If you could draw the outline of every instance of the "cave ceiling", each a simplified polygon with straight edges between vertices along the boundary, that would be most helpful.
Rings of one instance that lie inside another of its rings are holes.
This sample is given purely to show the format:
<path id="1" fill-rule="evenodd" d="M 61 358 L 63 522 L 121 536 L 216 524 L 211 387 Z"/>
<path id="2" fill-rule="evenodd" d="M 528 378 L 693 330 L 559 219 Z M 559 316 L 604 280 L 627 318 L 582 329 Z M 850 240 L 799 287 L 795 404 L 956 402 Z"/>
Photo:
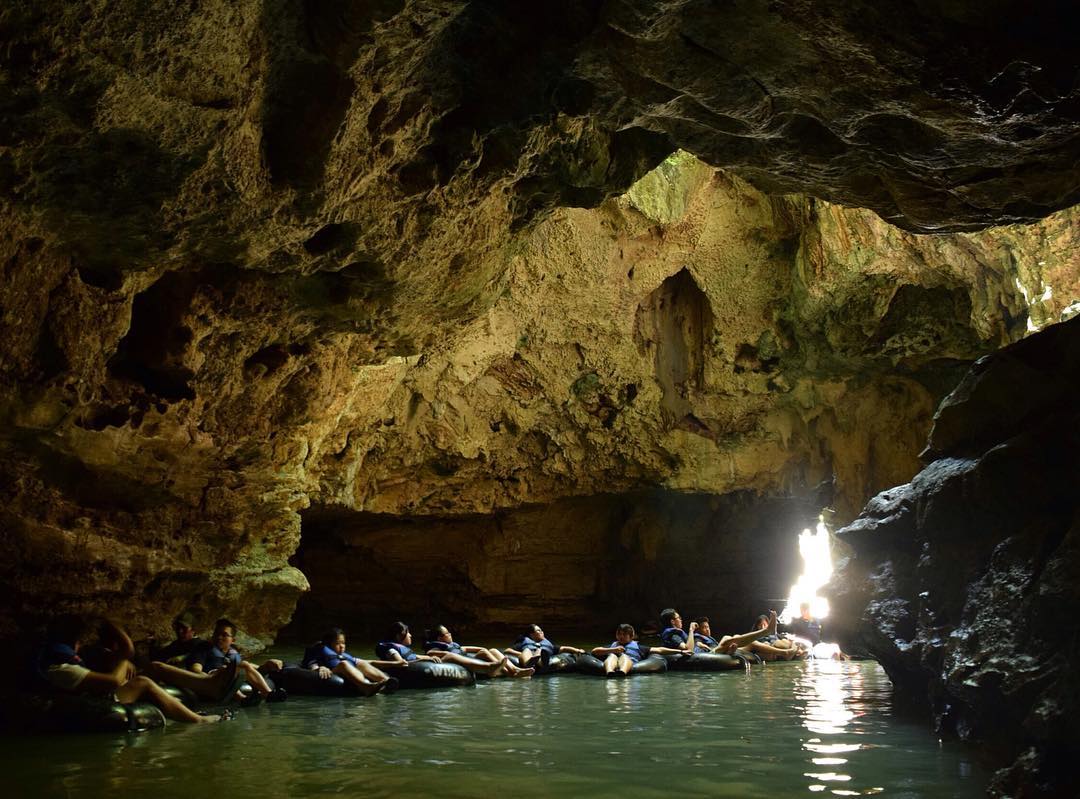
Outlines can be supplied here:
<path id="1" fill-rule="evenodd" d="M 307 579 L 287 562 L 300 540 L 300 512 L 313 502 L 393 515 L 478 513 L 583 494 L 660 485 L 681 492 L 802 492 L 834 479 L 838 506 L 850 517 L 870 493 L 912 477 L 935 403 L 969 361 L 1077 311 L 1076 210 L 1080 195 L 1080 49 L 1069 3 L 849 2 L 195 2 L 173 7 L 128 3 L 11 2 L 0 13 L 0 404 L 4 532 L 19 555 L 5 576 L 19 597 L 1 632 L 49 596 L 70 607 L 124 605 L 158 625 L 197 594 L 208 608 L 246 607 L 245 626 L 266 636 L 285 620 Z"/>

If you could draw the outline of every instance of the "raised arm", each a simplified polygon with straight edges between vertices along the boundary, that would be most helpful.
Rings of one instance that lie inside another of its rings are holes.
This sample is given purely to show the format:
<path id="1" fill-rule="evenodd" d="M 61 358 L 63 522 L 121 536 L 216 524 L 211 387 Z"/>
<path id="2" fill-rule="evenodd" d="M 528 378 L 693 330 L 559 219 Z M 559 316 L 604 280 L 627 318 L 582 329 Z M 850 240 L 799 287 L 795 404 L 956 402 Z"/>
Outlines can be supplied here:
<path id="1" fill-rule="evenodd" d="M 115 690 L 129 681 L 135 674 L 135 667 L 129 660 L 120 660 L 111 672 L 96 672 L 92 671 L 83 678 L 80 686 L 99 693 L 107 693 Z"/>
<path id="2" fill-rule="evenodd" d="M 725 636 L 713 651 L 724 649 L 728 649 L 732 647 L 738 648 L 746 645 L 767 635 L 775 635 L 777 628 L 777 616 L 775 611 L 770 611 L 769 622 L 768 626 L 762 629 L 735 636 Z"/>
<path id="3" fill-rule="evenodd" d="M 687 640 L 679 644 L 678 649 L 692 654 L 696 646 L 696 632 L 698 628 L 698 623 L 692 621 L 689 625 L 687 633 Z"/>
<path id="4" fill-rule="evenodd" d="M 100 629 L 100 635 L 103 641 L 107 641 L 111 650 L 122 660 L 130 660 L 134 658 L 135 648 L 131 638 L 120 626 L 110 619 L 103 617 Z"/>

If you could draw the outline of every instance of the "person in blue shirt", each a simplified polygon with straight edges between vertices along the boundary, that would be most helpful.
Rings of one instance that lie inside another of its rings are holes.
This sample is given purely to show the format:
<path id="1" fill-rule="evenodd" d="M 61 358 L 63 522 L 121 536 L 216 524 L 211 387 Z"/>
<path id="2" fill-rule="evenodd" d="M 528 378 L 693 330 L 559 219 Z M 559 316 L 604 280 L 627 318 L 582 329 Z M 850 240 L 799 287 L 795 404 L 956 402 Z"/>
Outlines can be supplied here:
<path id="1" fill-rule="evenodd" d="M 159 662 L 153 662 L 147 672 L 154 678 L 191 691 L 200 698 L 217 701 L 227 698 L 228 690 L 223 696 L 217 682 L 210 679 L 224 668 L 242 677 L 268 702 L 285 701 L 287 694 L 283 688 L 272 689 L 258 668 L 244 659 L 233 645 L 236 634 L 236 626 L 230 620 L 222 618 L 216 622 L 211 640 L 203 642 L 186 657 L 182 668 Z M 279 670 L 282 662 L 273 659 L 262 666 L 267 670 Z"/>
<path id="2" fill-rule="evenodd" d="M 454 641 L 452 634 L 445 625 L 438 624 L 429 629 L 426 636 L 425 649 L 429 655 L 441 659 L 451 654 L 486 663 L 493 663 L 501 666 L 490 676 L 497 677 L 504 676 L 518 678 L 529 678 L 535 673 L 533 668 L 516 666 L 500 650 L 468 645 L 461 645 Z"/>
<path id="3" fill-rule="evenodd" d="M 492 676 L 502 669 L 502 664 L 482 661 L 454 652 L 442 652 L 437 655 L 432 654 L 418 655 L 411 650 L 412 638 L 408 625 L 400 621 L 395 621 L 390 627 L 385 638 L 376 645 L 376 653 L 379 659 L 371 663 L 379 668 L 399 668 L 418 661 L 434 661 L 456 663 L 465 667 L 474 673 Z"/>
<path id="4" fill-rule="evenodd" d="M 711 636 L 711 627 L 709 618 L 706 616 L 701 616 L 693 620 L 693 625 L 696 629 L 694 634 L 695 642 L 694 653 L 712 652 L 719 646 L 719 642 Z"/>
<path id="5" fill-rule="evenodd" d="M 507 654 L 516 656 L 523 667 L 538 657 L 545 666 L 552 656 L 563 653 L 578 654 L 584 654 L 586 650 L 568 646 L 558 646 L 545 636 L 543 629 L 538 624 L 530 624 L 524 634 L 517 639 L 511 647 L 504 650 Z"/>
<path id="6" fill-rule="evenodd" d="M 724 635 L 715 646 L 709 646 L 697 638 L 698 622 L 691 622 L 688 629 L 683 629 L 683 621 L 678 611 L 669 607 L 661 612 L 661 628 L 660 639 L 663 644 L 686 654 L 718 652 L 724 654 L 732 654 L 737 650 L 766 635 L 776 631 L 776 611 L 770 612 L 770 622 L 766 628 L 752 631 L 741 635 Z M 709 640 L 715 640 L 709 635 Z M 691 643 L 691 636 L 695 637 Z"/>
<path id="7" fill-rule="evenodd" d="M 595 647 L 591 654 L 598 658 L 603 658 L 605 677 L 629 675 L 634 665 L 651 654 L 686 654 L 685 651 L 668 647 L 648 647 L 640 645 L 635 639 L 635 631 L 632 625 L 625 623 L 618 625 L 615 631 L 615 639 L 608 647 Z"/>
<path id="8" fill-rule="evenodd" d="M 396 686 L 396 680 L 367 661 L 354 657 L 346 651 L 346 639 L 343 629 L 334 627 L 328 630 L 323 634 L 319 642 L 305 651 L 301 666 L 307 669 L 316 670 L 323 679 L 329 678 L 331 674 L 336 674 L 355 687 L 361 695 L 370 696 Z"/>
<path id="9" fill-rule="evenodd" d="M 412 638 L 408 625 L 400 621 L 396 621 L 391 624 L 383 640 L 377 643 L 375 649 L 378 660 L 370 661 L 377 667 L 392 667 L 419 661 L 435 661 L 434 657 L 414 653 L 411 648 Z"/>

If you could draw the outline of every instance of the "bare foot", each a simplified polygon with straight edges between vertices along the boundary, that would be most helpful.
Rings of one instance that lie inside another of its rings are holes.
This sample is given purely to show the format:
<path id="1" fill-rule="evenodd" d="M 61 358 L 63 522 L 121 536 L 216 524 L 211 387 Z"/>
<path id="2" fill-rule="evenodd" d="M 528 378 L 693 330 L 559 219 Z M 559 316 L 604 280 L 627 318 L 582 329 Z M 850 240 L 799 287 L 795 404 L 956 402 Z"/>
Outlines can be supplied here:
<path id="1" fill-rule="evenodd" d="M 362 696 L 369 697 L 381 692 L 387 688 L 389 684 L 389 679 L 378 682 L 357 683 L 355 687 Z"/>
<path id="2" fill-rule="evenodd" d="M 535 669 L 530 667 L 531 668 L 518 668 L 510 672 L 508 676 L 515 678 L 530 678 L 535 673 Z"/>
<path id="3" fill-rule="evenodd" d="M 506 666 L 510 665 L 508 659 L 504 657 L 502 661 L 486 664 L 484 668 L 475 670 L 479 673 L 489 676 L 494 676 L 504 670 Z"/>
<path id="4" fill-rule="evenodd" d="M 208 714 L 197 714 L 196 723 L 218 723 L 232 720 L 235 717 L 233 711 L 226 709 L 220 715 Z"/>

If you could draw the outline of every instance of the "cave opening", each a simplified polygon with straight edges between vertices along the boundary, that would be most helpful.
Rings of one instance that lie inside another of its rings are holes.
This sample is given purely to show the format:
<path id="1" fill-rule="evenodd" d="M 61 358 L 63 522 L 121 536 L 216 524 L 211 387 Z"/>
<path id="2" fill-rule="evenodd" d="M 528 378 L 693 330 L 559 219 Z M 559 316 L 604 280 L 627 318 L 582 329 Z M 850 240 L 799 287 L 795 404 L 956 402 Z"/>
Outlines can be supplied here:
<path id="1" fill-rule="evenodd" d="M 538 622 L 550 630 L 578 635 L 603 635 L 618 622 L 629 621 L 644 628 L 656 623 L 660 609 L 677 603 L 685 614 L 709 615 L 717 629 L 746 631 L 757 616 L 773 607 L 778 612 L 801 567 L 795 534 L 815 521 L 821 508 L 814 499 L 764 497 L 745 491 L 722 495 L 653 490 L 572 498 L 480 515 L 412 517 L 361 512 L 330 506 L 314 506 L 303 513 L 301 543 L 291 562 L 307 576 L 312 589 L 300 599 L 291 622 L 281 633 L 282 640 L 305 641 L 330 624 L 370 636 L 398 618 L 420 627 L 438 619 L 451 619 L 464 631 L 495 635 L 517 634 L 527 623 Z"/>

